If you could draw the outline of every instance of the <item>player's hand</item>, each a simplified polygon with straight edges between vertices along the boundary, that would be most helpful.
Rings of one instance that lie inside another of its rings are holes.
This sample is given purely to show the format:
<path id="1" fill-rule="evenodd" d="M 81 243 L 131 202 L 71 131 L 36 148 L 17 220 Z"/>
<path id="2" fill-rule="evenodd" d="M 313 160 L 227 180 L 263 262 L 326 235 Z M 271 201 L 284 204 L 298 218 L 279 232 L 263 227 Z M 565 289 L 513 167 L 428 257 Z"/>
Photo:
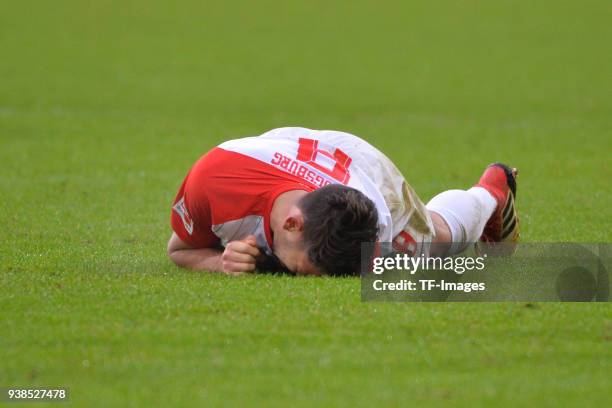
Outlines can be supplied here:
<path id="1" fill-rule="evenodd" d="M 228 243 L 221 257 L 223 272 L 229 274 L 237 274 L 253 272 L 256 267 L 257 258 L 262 255 L 256 245 L 256 238 L 252 235 L 242 240 L 232 241 Z"/>

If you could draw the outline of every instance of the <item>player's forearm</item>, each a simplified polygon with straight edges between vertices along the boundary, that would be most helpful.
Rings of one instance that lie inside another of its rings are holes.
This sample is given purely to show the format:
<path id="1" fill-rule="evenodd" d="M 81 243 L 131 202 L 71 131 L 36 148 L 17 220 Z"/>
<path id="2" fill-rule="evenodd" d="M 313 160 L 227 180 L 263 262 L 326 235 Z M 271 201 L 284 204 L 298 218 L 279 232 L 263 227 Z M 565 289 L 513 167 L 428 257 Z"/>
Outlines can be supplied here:
<path id="1" fill-rule="evenodd" d="M 217 272 L 223 272 L 222 255 L 222 251 L 211 248 L 203 248 L 201 249 L 182 249 L 173 251 L 168 254 L 175 264 L 181 267 L 197 270 L 205 270 Z"/>

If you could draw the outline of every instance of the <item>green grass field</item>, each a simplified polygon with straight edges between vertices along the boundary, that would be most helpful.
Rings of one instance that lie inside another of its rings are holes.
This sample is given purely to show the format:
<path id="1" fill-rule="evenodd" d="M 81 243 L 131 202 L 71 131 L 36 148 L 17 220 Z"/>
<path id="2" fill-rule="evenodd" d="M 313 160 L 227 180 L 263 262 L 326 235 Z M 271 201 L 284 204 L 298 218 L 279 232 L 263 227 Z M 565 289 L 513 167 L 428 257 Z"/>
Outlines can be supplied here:
<path id="1" fill-rule="evenodd" d="M 506 303 L 457 304 L 361 303 L 359 279 L 302 279 L 264 275 L 237 278 L 184 271 L 172 266 L 165 254 L 171 202 L 188 168 L 200 155 L 223 140 L 262 133 L 271 128 L 290 125 L 345 130 L 364 137 L 390 156 L 425 201 L 441 190 L 471 186 L 487 163 L 501 159 L 521 168 L 518 201 L 524 240 L 534 242 L 611 242 L 612 78 L 610 7 L 606 1 L 471 1 L 398 2 L 255 2 L 67 1 L 25 1 L 4 3 L 0 17 L 0 261 L 0 386 L 68 386 L 72 403 L 81 406 L 190 406 L 194 405 L 339 406 L 405 405 L 502 406 L 609 406 L 612 400 L 612 310 L 608 304 Z"/>

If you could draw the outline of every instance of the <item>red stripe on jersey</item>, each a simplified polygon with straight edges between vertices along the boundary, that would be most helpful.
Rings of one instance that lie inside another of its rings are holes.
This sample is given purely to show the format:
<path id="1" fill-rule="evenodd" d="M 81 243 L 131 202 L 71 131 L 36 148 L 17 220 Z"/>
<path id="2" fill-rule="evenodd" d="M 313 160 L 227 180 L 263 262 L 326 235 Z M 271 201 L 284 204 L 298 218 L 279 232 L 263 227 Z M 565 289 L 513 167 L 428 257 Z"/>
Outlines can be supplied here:
<path id="1" fill-rule="evenodd" d="M 272 249 L 272 236 L 270 228 L 270 212 L 275 199 L 282 193 L 292 190 L 313 191 L 322 186 L 311 182 L 299 173 L 292 174 L 287 170 L 275 166 L 242 154 L 216 147 L 198 160 L 188 174 L 175 198 L 171 219 L 172 228 L 183 241 L 195 248 L 219 246 L 220 240 L 211 230 L 211 226 L 242 219 L 250 215 L 263 216 L 266 239 Z"/>

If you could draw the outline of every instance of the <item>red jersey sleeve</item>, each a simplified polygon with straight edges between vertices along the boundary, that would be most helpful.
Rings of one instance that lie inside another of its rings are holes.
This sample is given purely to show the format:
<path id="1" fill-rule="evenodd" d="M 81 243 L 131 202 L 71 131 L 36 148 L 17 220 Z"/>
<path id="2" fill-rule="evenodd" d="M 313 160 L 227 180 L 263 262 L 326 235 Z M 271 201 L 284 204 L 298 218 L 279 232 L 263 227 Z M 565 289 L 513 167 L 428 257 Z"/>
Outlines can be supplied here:
<path id="1" fill-rule="evenodd" d="M 196 189 L 196 184 L 190 179 L 191 171 L 184 180 L 174 200 L 171 216 L 171 226 L 173 230 L 183 242 L 194 248 L 205 248 L 219 246 L 219 240 L 217 236 L 212 233 L 210 207 L 207 197 L 202 194 L 202 189 Z"/>

